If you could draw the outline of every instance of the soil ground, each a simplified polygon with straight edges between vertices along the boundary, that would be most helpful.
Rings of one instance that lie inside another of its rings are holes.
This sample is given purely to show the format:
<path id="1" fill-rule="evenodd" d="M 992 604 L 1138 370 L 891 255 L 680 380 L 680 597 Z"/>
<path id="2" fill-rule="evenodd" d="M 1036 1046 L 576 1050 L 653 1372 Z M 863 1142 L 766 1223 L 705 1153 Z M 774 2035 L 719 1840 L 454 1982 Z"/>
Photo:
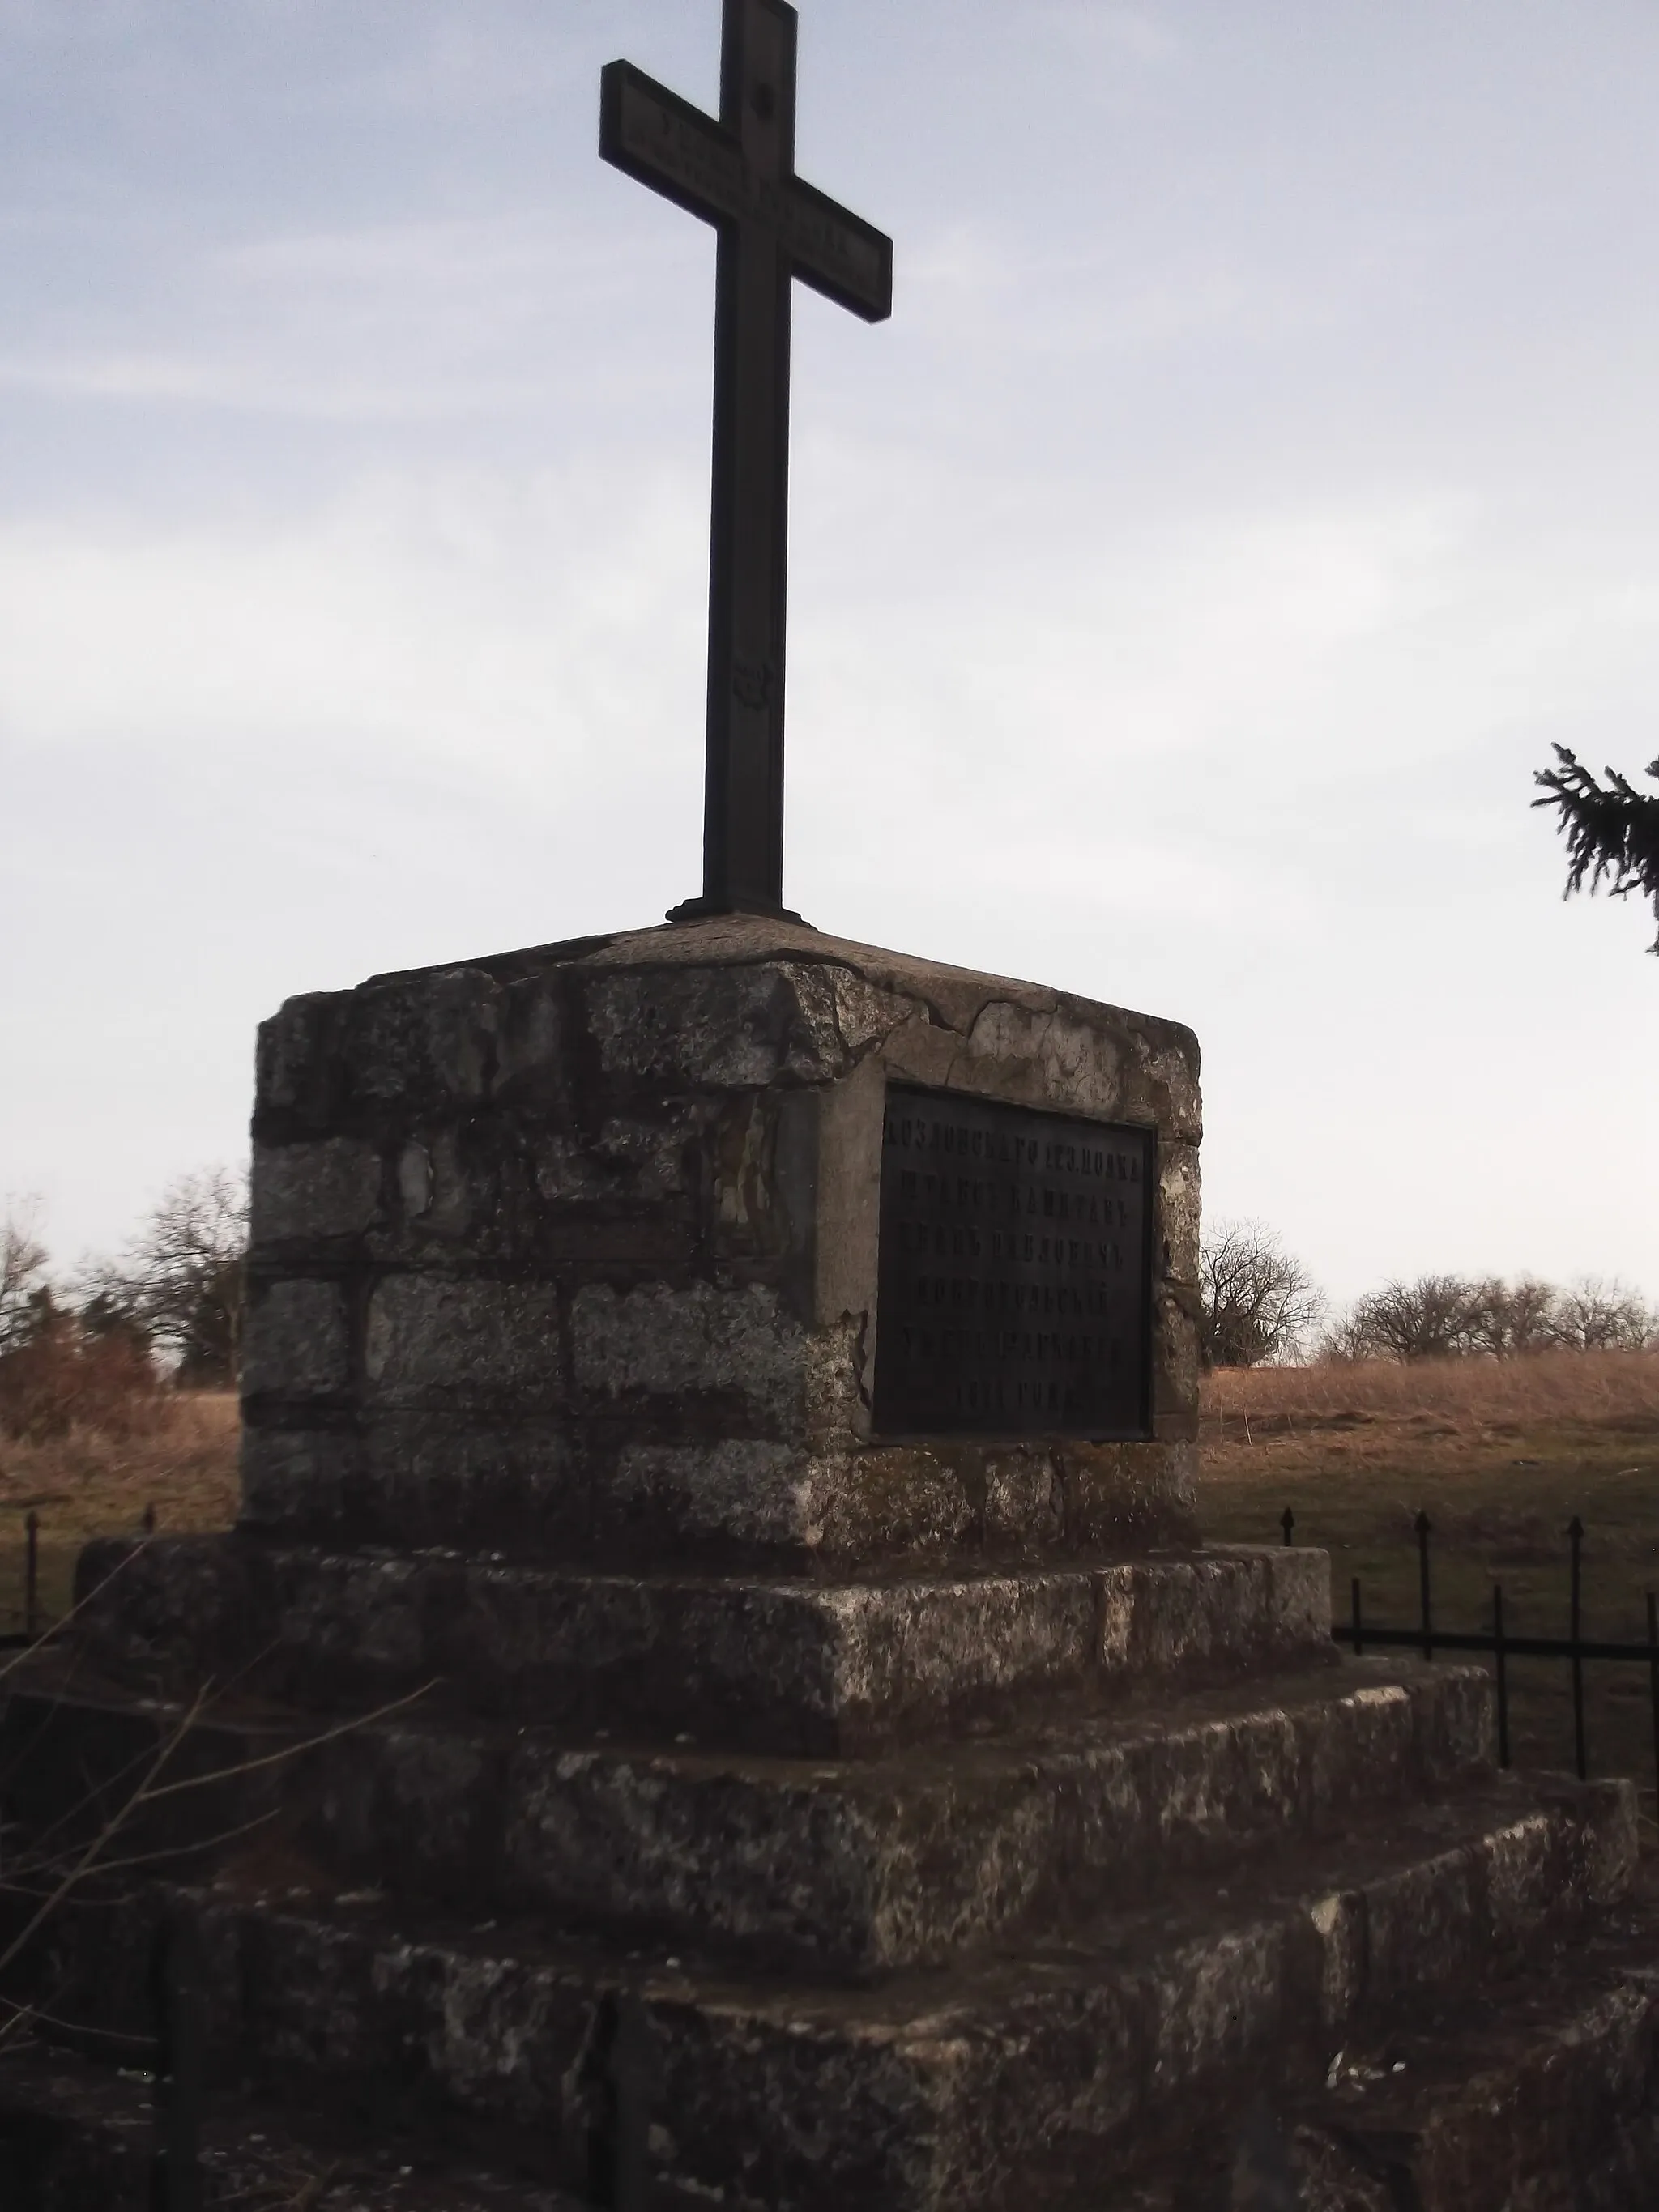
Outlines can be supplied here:
<path id="1" fill-rule="evenodd" d="M 1433 1618 L 1441 1628 L 1490 1628 L 1492 1583 L 1501 1582 L 1510 1632 L 1565 1635 L 1569 1623 L 1569 1521 L 1583 1519 L 1583 1632 L 1599 1639 L 1646 1638 L 1646 1592 L 1659 1589 L 1659 1354 L 1547 1354 L 1514 1362 L 1463 1360 L 1409 1366 L 1363 1364 L 1219 1372 L 1205 1381 L 1201 1430 L 1200 1514 L 1212 1540 L 1281 1541 L 1284 1509 L 1294 1512 L 1294 1540 L 1330 1552 L 1335 1616 L 1350 1616 L 1352 1580 L 1360 1579 L 1366 1623 L 1413 1626 L 1420 1618 L 1415 1516 L 1430 1516 Z M 235 1509 L 236 1403 L 230 1394 L 179 1394 L 140 1432 L 118 1441 L 82 1431 L 37 1445 L 0 1441 L 0 1630 L 21 1626 L 25 1516 L 40 1515 L 40 1604 L 46 1620 L 66 1610 L 76 1552 L 88 1534 L 139 1531 L 148 1506 L 163 1531 L 227 1527 Z M 1659 1741 L 1649 1666 L 1590 1662 L 1584 1671 L 1589 1771 L 1635 1775 L 1651 1814 Z M 1511 1662 L 1511 1747 L 1516 1764 L 1566 1768 L 1574 1757 L 1570 1669 L 1562 1662 Z"/>

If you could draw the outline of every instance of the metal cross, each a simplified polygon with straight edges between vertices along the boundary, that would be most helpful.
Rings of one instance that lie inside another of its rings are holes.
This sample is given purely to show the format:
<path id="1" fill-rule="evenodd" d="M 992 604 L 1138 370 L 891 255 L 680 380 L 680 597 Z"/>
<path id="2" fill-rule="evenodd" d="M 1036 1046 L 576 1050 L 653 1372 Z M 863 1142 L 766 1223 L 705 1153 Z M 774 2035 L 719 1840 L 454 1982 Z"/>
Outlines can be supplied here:
<path id="1" fill-rule="evenodd" d="M 600 150 L 604 158 L 718 228 L 703 893 L 672 910 L 670 920 L 739 912 L 793 917 L 782 905 L 783 744 L 790 321 L 794 276 L 872 323 L 890 313 L 892 241 L 793 174 L 797 17 L 786 0 L 724 0 L 720 118 L 717 122 L 623 61 L 602 70 Z"/>

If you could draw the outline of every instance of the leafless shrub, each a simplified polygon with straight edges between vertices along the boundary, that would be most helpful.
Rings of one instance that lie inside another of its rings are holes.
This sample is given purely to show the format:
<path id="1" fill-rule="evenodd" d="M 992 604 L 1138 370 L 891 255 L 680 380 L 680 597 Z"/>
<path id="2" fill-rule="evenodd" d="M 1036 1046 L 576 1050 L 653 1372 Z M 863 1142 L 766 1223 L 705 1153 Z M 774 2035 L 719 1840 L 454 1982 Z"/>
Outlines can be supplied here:
<path id="1" fill-rule="evenodd" d="M 1624 1350 L 1639 1352 L 1659 1339 L 1659 1319 L 1639 1295 L 1617 1280 L 1585 1276 L 1556 1294 L 1548 1319 L 1549 1340 L 1566 1349 L 1579 1351 Z"/>
<path id="2" fill-rule="evenodd" d="M 1513 1358 L 1535 1352 L 1558 1341 L 1553 1329 L 1553 1320 L 1560 1294 L 1551 1285 L 1534 1278 L 1522 1277 L 1510 1284 L 1496 1278 L 1471 1286 L 1468 1328 L 1469 1349 L 1500 1358 Z"/>
<path id="3" fill-rule="evenodd" d="M 161 1410 L 161 1381 L 143 1347 L 125 1335 L 99 1335 L 84 1328 L 76 1316 L 60 1313 L 25 1341 L 0 1355 L 0 1435 L 36 1445 L 66 1437 L 76 1428 L 89 1430 L 120 1440 L 142 1433 L 155 1425 Z"/>
<path id="4" fill-rule="evenodd" d="M 1423 1275 L 1410 1282 L 1395 1280 L 1358 1299 L 1325 1346 L 1328 1356 L 1352 1358 L 1388 1358 L 1406 1361 L 1454 1356 L 1470 1350 L 1481 1287 L 1449 1275 Z"/>
<path id="5" fill-rule="evenodd" d="M 34 1334 L 50 1296 L 46 1277 L 48 1254 L 34 1231 L 39 1207 L 27 1201 L 9 1205 L 4 1221 L 0 1224 L 0 1355 Z"/>
<path id="6" fill-rule="evenodd" d="M 1618 1282 L 1585 1277 L 1565 1291 L 1527 1276 L 1512 1282 L 1434 1274 L 1389 1284 L 1361 1297 L 1327 1330 L 1318 1349 L 1321 1358 L 1340 1361 L 1384 1359 L 1411 1362 L 1483 1354 L 1504 1359 L 1531 1354 L 1553 1347 L 1576 1351 L 1640 1350 L 1659 1337 L 1659 1321 L 1639 1296 Z"/>
<path id="7" fill-rule="evenodd" d="M 246 1177 L 221 1166 L 182 1177 L 169 1188 L 120 1258 L 89 1266 L 79 1283 L 82 1311 L 107 1331 L 135 1331 L 163 1348 L 177 1362 L 177 1380 L 187 1387 L 217 1387 L 234 1381 L 240 1364 L 245 1254 L 247 1238 L 248 1202 Z"/>
<path id="8" fill-rule="evenodd" d="M 1204 1237 L 1200 1252 L 1201 1313 L 1200 1325 L 1200 1358 L 1205 1368 L 1248 1366 L 1296 1357 L 1319 1320 L 1323 1301 L 1301 1262 L 1286 1251 L 1276 1232 L 1256 1222 L 1221 1223 Z"/>

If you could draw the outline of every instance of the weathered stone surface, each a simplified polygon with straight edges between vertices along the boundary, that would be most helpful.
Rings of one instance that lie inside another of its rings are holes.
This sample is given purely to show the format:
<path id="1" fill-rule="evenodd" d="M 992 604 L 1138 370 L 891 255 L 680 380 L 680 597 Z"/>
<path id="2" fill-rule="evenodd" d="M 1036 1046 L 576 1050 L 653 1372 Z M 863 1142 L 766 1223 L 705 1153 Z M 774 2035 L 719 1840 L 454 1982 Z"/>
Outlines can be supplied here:
<path id="1" fill-rule="evenodd" d="M 475 969 L 462 967 L 408 981 L 368 985 L 354 994 L 345 1020 L 344 1064 L 351 1100 L 368 1107 L 385 1102 L 403 1113 L 425 1107 L 472 1104 L 484 1097 L 495 1073 L 505 994 L 494 979 Z"/>
<path id="2" fill-rule="evenodd" d="M 352 1526 L 363 1483 L 367 1459 L 361 1438 L 352 1432 L 324 1429 L 268 1428 L 248 1422 L 244 1426 L 240 1447 L 241 1521 L 246 1528 L 306 1534 Z"/>
<path id="3" fill-rule="evenodd" d="M 572 1310 L 573 1365 L 577 1385 L 607 1399 L 652 1396 L 675 1398 L 695 1393 L 726 1399 L 736 1422 L 800 1431 L 807 1346 L 802 1330 L 781 1309 L 777 1292 L 757 1284 L 732 1292 L 702 1282 L 679 1291 L 655 1284 L 622 1294 L 599 1285 L 577 1291 Z"/>
<path id="4" fill-rule="evenodd" d="M 256 1335 L 252 1377 L 296 1426 L 301 1406 L 322 1398 L 361 1439 L 369 1474 L 353 1492 L 301 1478 L 293 1453 L 250 1459 L 249 1525 L 318 1527 L 333 1494 L 356 1540 L 396 1540 L 390 1501 L 418 1496 L 422 1537 L 489 1547 L 514 1484 L 477 1473 L 502 1458 L 502 1421 L 559 1413 L 590 1515 L 531 1513 L 520 1540 L 605 1565 L 653 1566 L 672 1558 L 821 1571 L 983 1559 L 1053 1559 L 1193 1540 L 1189 1447 L 1194 1432 L 1197 1050 L 1188 1031 L 1112 1007 L 827 939 L 797 926 L 733 918 L 374 978 L 355 992 L 293 1000 L 262 1031 L 257 1130 L 255 1297 L 270 1304 L 267 1355 Z M 1121 1444 L 1030 1438 L 1029 1449 L 992 1455 L 871 1440 L 883 1096 L 893 1079 L 1157 1128 L 1160 1191 L 1151 1434 Z M 388 1473 L 406 1437 L 395 1416 L 468 1410 L 481 1424 L 477 1455 L 451 1433 L 406 1482 Z M 322 1356 L 320 1314 L 299 1343 L 298 1310 L 327 1277 L 347 1301 L 348 1342 Z M 271 1510 L 276 1487 L 309 1498 L 304 1522 Z M 762 1488 L 751 1498 L 732 1476 L 750 1465 Z"/>
<path id="5" fill-rule="evenodd" d="M 1169 1282 L 1195 1289 L 1200 1281 L 1199 1256 L 1201 1212 L 1200 1164 L 1197 1149 L 1190 1145 L 1171 1143 L 1162 1148 L 1160 1161 L 1160 1223 L 1163 1243 L 1163 1273 Z"/>
<path id="6" fill-rule="evenodd" d="M 345 1292 L 338 1283 L 310 1279 L 286 1279 L 255 1287 L 249 1302 L 243 1353 L 243 1390 L 250 1401 L 273 1395 L 296 1400 L 341 1395 L 351 1380 L 351 1346 L 349 1309 Z"/>
<path id="7" fill-rule="evenodd" d="M 369 1299 L 364 1346 L 364 1370 L 369 1401 L 385 1408 L 438 1407 L 461 1402 L 508 1405 L 525 1411 L 562 1406 L 568 1400 L 560 1294 L 553 1285 L 412 1276 L 389 1276 L 378 1285 Z"/>
<path id="8" fill-rule="evenodd" d="M 402 1695 L 436 1680 L 483 1712 L 650 1732 L 812 1757 L 977 1726 L 998 1716 L 1090 1709 L 1148 1681 L 1284 1664 L 1333 1665 L 1322 1554 L 1273 1547 L 1105 1567 L 858 1583 L 563 1573 L 451 1554 L 330 1556 L 220 1539 L 89 1546 L 77 1584 L 85 1594 L 110 1577 L 86 1606 L 87 1639 L 106 1665 L 155 1668 L 176 1646 L 181 1618 L 202 1623 L 200 1664 L 218 1677 L 240 1673 L 307 1705 Z"/>
<path id="9" fill-rule="evenodd" d="M 853 2189 L 877 2212 L 922 2212 L 942 2203 L 1004 2208 L 1038 2160 L 1053 2203 L 1081 2206 L 1133 2153 L 1142 2121 L 1212 2096 L 1265 2065 L 1310 2086 L 1389 1990 L 1459 1990 L 1473 1960 L 1509 1956 L 1478 1872 L 1523 1800 L 1518 1789 L 1487 1784 L 1457 1803 L 1407 1813 L 1388 1847 L 1362 1841 L 1295 1846 L 1239 1874 L 1218 1899 L 1212 1874 L 1172 1881 L 1153 1906 L 1117 1912 L 1017 1983 L 994 1960 L 915 1982 L 782 1991 L 711 1975 L 691 1960 L 632 1967 L 654 2051 L 662 2118 L 653 2157 L 666 2188 L 747 2206 L 842 2207 Z M 458 2113 L 560 2136 L 615 1975 L 517 1925 L 412 1936 L 374 1901 L 250 1906 L 232 1892 L 204 1899 L 216 2068 L 230 2079 L 305 2083 L 327 2100 L 374 2082 Z M 66 1959 L 66 1992 L 96 2025 L 119 2020 L 146 1968 L 146 1929 L 92 1928 L 83 1957 Z M 1564 1877 L 1536 1936 L 1571 1930 L 1590 1903 L 1571 1874 L 1597 1855 L 1583 1837 L 1609 1816 L 1611 1792 L 1569 1792 L 1552 1812 Z M 1331 2016 L 1320 1900 L 1348 1899 L 1366 1929 L 1361 1971 Z M 1408 1922 L 1385 1902 L 1404 1881 L 1426 1905 L 1425 1919 Z"/>
<path id="10" fill-rule="evenodd" d="M 720 1091 L 836 1080 L 848 1073 L 857 1058 L 913 1012 L 903 1001 L 872 989 L 853 972 L 791 961 L 786 956 L 763 965 L 720 965 L 676 970 L 651 968 L 633 975 L 597 975 L 582 986 L 588 1024 L 607 1073 Z"/>
<path id="11" fill-rule="evenodd" d="M 380 1212 L 383 1163 L 373 1146 L 354 1138 L 337 1138 L 283 1146 L 254 1146 L 251 1183 L 251 1242 L 257 1254 L 273 1244 L 322 1243 L 356 1237 L 372 1225 Z"/>

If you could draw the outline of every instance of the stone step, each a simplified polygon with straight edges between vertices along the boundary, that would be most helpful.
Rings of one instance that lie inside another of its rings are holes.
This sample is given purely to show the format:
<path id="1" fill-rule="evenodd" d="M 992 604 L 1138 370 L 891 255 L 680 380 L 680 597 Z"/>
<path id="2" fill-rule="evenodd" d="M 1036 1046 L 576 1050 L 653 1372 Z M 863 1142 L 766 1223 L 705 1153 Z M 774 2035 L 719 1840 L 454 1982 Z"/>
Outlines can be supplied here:
<path id="1" fill-rule="evenodd" d="M 1115 1561 L 1082 1568 L 836 1583 L 799 1580 L 586 1575 L 453 1553 L 382 1554 L 285 1549 L 236 1536 L 88 1545 L 78 1569 L 80 1647 L 90 1661 L 126 1679 L 241 1678 L 297 1705 L 330 1709 L 440 1685 L 447 1703 L 520 1719 L 810 1757 L 856 1754 L 933 1734 L 991 1729 L 1020 1717 L 1108 1706 L 1149 1680 L 1226 1680 L 1286 1664 L 1334 1664 L 1326 1555 L 1285 1547 L 1240 1547 Z"/>
<path id="2" fill-rule="evenodd" d="M 1293 1848 L 1242 1867 L 1221 1885 L 1212 1870 L 1176 1883 L 1150 1905 L 1104 1916 L 1058 1942 L 948 1972 L 899 1974 L 878 1987 L 782 1989 L 742 1982 L 677 1957 L 628 1967 L 644 2027 L 633 2062 L 657 2118 L 650 2134 L 663 2205 L 724 2204 L 739 2212 L 830 2212 L 857 2201 L 870 2212 L 1012 2212 L 1016 2205 L 1091 2206 L 1164 2114 L 1201 2110 L 1261 2069 L 1321 2079 L 1336 2051 L 1407 1997 L 1467 1984 L 1625 1889 L 1636 1854 L 1634 1800 L 1629 1787 L 1500 1778 L 1407 1812 L 1380 1834 Z M 216 2048 L 227 2067 L 324 2104 L 398 2084 L 410 2110 L 444 2107 L 538 2138 L 580 2136 L 593 2083 L 608 2079 L 618 1976 L 614 1957 L 553 1942 L 534 1925 L 400 1926 L 371 1898 L 305 1904 L 213 1891 L 204 1900 Z M 103 1920 L 85 1913 L 64 1924 L 52 2010 L 118 2029 L 141 2008 L 148 1936 L 131 1905 Z"/>
<path id="3" fill-rule="evenodd" d="M 932 1747 L 874 1763 L 816 1763 L 575 1741 L 556 1731 L 422 1717 L 417 1708 L 310 1743 L 295 1718 L 211 1709 L 189 1729 L 168 1774 L 197 1778 L 131 1826 L 122 1853 L 207 1845 L 273 1819 L 306 1857 L 348 1883 L 380 1882 L 395 1899 L 544 1914 L 551 1923 L 846 1976 L 933 1963 L 1152 1893 L 1172 1876 L 1356 1824 L 1490 1765 L 1491 1683 L 1480 1669 L 1352 1661 L 1161 1701 L 1157 1708 L 1001 1741 Z M 184 1716 L 179 1706 L 102 1705 L 57 1680 L 14 1694 L 0 1732 L 0 1766 L 13 1775 L 8 1809 L 26 1832 L 54 1831 L 61 1845 L 96 1832 Z M 287 1765 L 269 1756 L 285 1742 L 301 1747 Z"/>
<path id="4" fill-rule="evenodd" d="M 544 1912 L 558 1923 L 855 1976 L 934 1962 L 1152 1893 L 1174 1875 L 1333 1830 L 1465 1778 L 1491 1763 L 1491 1683 L 1480 1670 L 1360 1663 L 1183 1697 L 1144 1712 L 1007 1741 L 927 1748 L 871 1765 L 760 1760 L 684 1748 L 666 1753 L 563 1742 L 545 1731 L 465 1739 L 417 1722 L 389 1724 L 327 1746 L 312 1778 L 307 1842 L 328 1864 L 408 1893 Z"/>
<path id="5" fill-rule="evenodd" d="M 201 2140 L 202 2212 L 580 2212 L 583 2201 L 549 2184 L 472 2170 L 472 2161 L 445 2160 L 428 2141 L 373 2135 L 343 2137 L 308 2128 L 295 2112 L 220 2091 L 206 2103 Z M 150 2177 L 155 2131 L 149 2086 L 131 2068 L 123 2072 L 30 2039 L 0 2051 L 0 2204 L 6 2212 L 153 2212 Z"/>
<path id="6" fill-rule="evenodd" d="M 1644 1891 L 1543 1947 L 1520 1971 L 1496 1973 L 1474 1990 L 1427 1991 L 1335 2052 L 1322 2080 L 1300 2091 L 1289 2081 L 1248 2082 L 1238 2097 L 1211 2104 L 1201 2131 L 1177 2124 L 1152 2143 L 1111 2196 L 1115 2212 L 1233 2212 L 1239 2204 L 1295 2206 L 1299 2212 L 1644 2212 L 1659 2200 L 1659 1908 L 1651 1859 L 1644 1863 Z"/>
<path id="7" fill-rule="evenodd" d="M 1346 2175 L 1383 2187 L 1388 2206 L 1410 2202 L 1421 2212 L 1624 2212 L 1659 2203 L 1659 1908 L 1651 1860 L 1644 1865 L 1644 1896 L 1626 1898 L 1599 1926 L 1562 1944 L 1530 1974 L 1499 1977 L 1476 1992 L 1430 1999 L 1405 2013 L 1387 2033 L 1349 2045 L 1331 2065 L 1327 2088 L 1293 2108 L 1291 2144 L 1310 2209 Z"/>

